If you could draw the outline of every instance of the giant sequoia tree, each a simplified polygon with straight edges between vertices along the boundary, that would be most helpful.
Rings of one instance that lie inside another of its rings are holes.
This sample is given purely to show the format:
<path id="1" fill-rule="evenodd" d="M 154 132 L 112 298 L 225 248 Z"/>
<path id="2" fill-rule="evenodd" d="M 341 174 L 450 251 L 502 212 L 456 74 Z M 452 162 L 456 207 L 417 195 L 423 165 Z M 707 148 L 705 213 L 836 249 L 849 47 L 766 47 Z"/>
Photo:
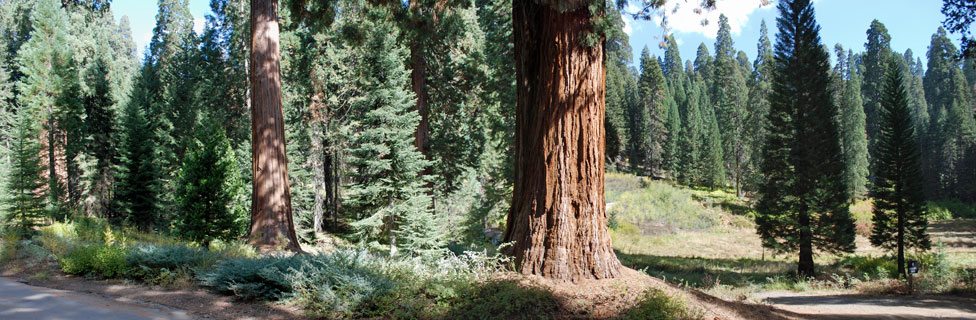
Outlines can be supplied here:
<path id="1" fill-rule="evenodd" d="M 621 266 L 611 248 L 604 197 L 604 69 L 602 40 L 592 41 L 599 31 L 594 23 L 598 16 L 590 10 L 591 1 L 517 1 L 513 3 L 517 89 L 515 168 L 516 172 L 513 201 L 507 223 L 504 242 L 516 242 L 505 250 L 515 257 L 515 265 L 523 274 L 535 274 L 562 280 L 603 279 L 619 276 Z"/>
<path id="2" fill-rule="evenodd" d="M 291 250 L 300 250 L 293 222 L 287 165 L 281 88 L 280 67 L 279 29 L 277 12 L 278 0 L 251 0 L 251 39 L 252 49 L 250 59 L 251 79 L 252 123 L 253 190 L 250 237 L 250 243 L 262 247 L 285 247 Z"/>
<path id="3" fill-rule="evenodd" d="M 799 251 L 798 275 L 813 276 L 815 272 L 813 253 L 815 248 L 828 252 L 851 252 L 854 248 L 854 225 L 847 207 L 848 195 L 843 158 L 841 154 L 836 116 L 838 112 L 830 92 L 830 56 L 822 46 L 811 0 L 780 1 L 778 8 L 780 16 L 777 20 L 779 31 L 775 48 L 775 68 L 770 99 L 769 128 L 766 147 L 763 151 L 765 183 L 760 187 L 761 198 L 757 206 L 756 227 L 764 247 L 787 252 Z"/>

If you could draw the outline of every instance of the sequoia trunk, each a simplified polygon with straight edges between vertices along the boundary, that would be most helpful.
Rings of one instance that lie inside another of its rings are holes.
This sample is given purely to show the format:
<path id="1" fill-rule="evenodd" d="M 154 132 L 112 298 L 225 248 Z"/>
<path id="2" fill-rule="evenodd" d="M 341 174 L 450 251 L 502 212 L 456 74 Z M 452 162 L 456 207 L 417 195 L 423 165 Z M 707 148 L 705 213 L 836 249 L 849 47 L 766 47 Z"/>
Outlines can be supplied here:
<path id="1" fill-rule="evenodd" d="M 300 251 L 293 221 L 290 197 L 282 106 L 282 99 L 280 75 L 279 27 L 277 19 L 278 0 L 251 0 L 251 41 L 252 45 L 250 66 L 252 119 L 253 191 L 251 225 L 249 238 L 253 245 L 264 248 L 283 248 Z"/>
<path id="2" fill-rule="evenodd" d="M 517 90 L 515 161 L 516 171 L 513 201 L 506 225 L 505 242 L 515 242 L 505 251 L 515 258 L 516 267 L 524 274 L 533 274 L 561 280 L 602 279 L 612 278 L 620 274 L 620 264 L 611 248 L 604 198 L 604 110 L 605 79 L 602 41 L 588 46 L 582 42 L 584 36 L 595 33 L 586 1 L 565 5 L 560 11 L 536 1 L 515 1 L 513 5 Z"/>

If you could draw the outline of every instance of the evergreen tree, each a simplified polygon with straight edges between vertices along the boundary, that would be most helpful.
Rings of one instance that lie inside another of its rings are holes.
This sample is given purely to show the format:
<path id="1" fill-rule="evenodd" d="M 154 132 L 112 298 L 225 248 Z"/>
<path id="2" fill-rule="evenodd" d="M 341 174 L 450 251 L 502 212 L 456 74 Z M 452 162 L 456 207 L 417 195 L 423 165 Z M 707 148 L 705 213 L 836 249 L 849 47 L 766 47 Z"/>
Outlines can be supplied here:
<path id="1" fill-rule="evenodd" d="M 720 15 L 718 33 L 716 39 L 711 92 L 710 98 L 716 105 L 715 111 L 722 142 L 723 158 L 724 166 L 732 178 L 737 194 L 741 196 L 743 175 L 750 154 L 745 132 L 745 124 L 747 116 L 746 104 L 748 97 L 748 92 L 742 70 L 736 58 L 736 54 L 728 20 L 724 15 Z"/>
<path id="2" fill-rule="evenodd" d="M 890 57 L 892 53 L 890 46 L 891 38 L 885 26 L 877 20 L 873 20 L 869 28 L 866 32 L 867 38 L 865 45 L 865 52 L 862 57 L 863 61 L 863 74 L 862 96 L 865 104 L 864 111 L 866 118 L 866 128 L 869 144 L 869 150 L 873 150 L 879 130 L 879 115 L 881 95 L 881 91 L 886 71 L 889 67 Z"/>
<path id="3" fill-rule="evenodd" d="M 840 120 L 841 144 L 846 170 L 845 176 L 849 194 L 854 198 L 865 194 L 867 190 L 868 166 L 868 152 L 865 127 L 865 116 L 861 94 L 860 81 L 854 70 L 848 67 L 842 80 L 844 84 L 840 100 Z M 849 60 L 842 64 L 850 67 Z"/>
<path id="4" fill-rule="evenodd" d="M 108 62 L 99 58 L 95 65 L 87 71 L 86 81 L 93 89 L 82 98 L 85 111 L 84 128 L 84 156 L 94 162 L 89 167 L 90 175 L 86 178 L 88 187 L 85 191 L 88 196 L 86 200 L 86 212 L 92 215 L 106 218 L 111 200 L 112 169 L 116 151 L 113 141 L 115 135 L 116 120 L 114 106 L 115 102 L 111 93 Z"/>
<path id="5" fill-rule="evenodd" d="M 634 173 L 640 175 L 653 175 L 657 164 L 655 161 L 660 154 L 655 152 L 661 149 L 654 136 L 656 128 L 661 128 L 663 117 L 655 118 L 657 107 L 664 95 L 663 85 L 664 81 L 659 64 L 649 55 L 649 51 L 645 46 L 640 59 L 641 74 L 638 84 L 638 103 L 630 105 L 628 116 L 630 135 L 629 152 L 630 150 L 629 162 Z"/>
<path id="6" fill-rule="evenodd" d="M 197 133 L 196 141 L 189 146 L 177 179 L 176 201 L 180 214 L 174 221 L 174 232 L 181 237 L 191 240 L 202 245 L 208 244 L 215 239 L 227 241 L 238 239 L 244 234 L 248 217 L 244 207 L 235 204 L 235 200 L 242 189 L 242 183 L 230 143 L 219 124 L 211 120 L 206 122 Z"/>
<path id="7" fill-rule="evenodd" d="M 706 167 L 702 162 L 705 156 L 703 152 L 706 148 L 705 142 L 708 135 L 706 131 L 707 129 L 701 109 L 700 99 L 704 96 L 699 85 L 686 76 L 685 80 L 688 91 L 687 101 L 682 121 L 683 126 L 680 132 L 681 138 L 680 142 L 681 148 L 681 165 L 678 178 L 679 183 L 690 185 L 699 185 L 704 183 L 705 177 Z"/>
<path id="8" fill-rule="evenodd" d="M 148 98 L 142 87 L 137 87 L 132 101 L 126 105 L 122 117 L 118 152 L 116 162 L 113 207 L 108 216 L 109 221 L 118 224 L 125 222 L 142 230 L 148 230 L 158 222 L 159 216 L 157 206 L 158 170 L 154 162 L 155 146 L 153 140 L 154 136 L 151 125 L 146 117 L 144 109 L 144 99 Z"/>
<path id="9" fill-rule="evenodd" d="M 606 161 L 610 168 L 616 168 L 623 165 L 623 160 L 629 151 L 628 144 L 630 140 L 628 117 L 634 99 L 632 96 L 634 92 L 633 88 L 636 82 L 634 76 L 630 73 L 628 65 L 632 63 L 632 49 L 629 43 L 629 36 L 623 32 L 623 21 L 619 11 L 613 11 L 614 27 L 607 36 L 606 57 L 605 63 L 606 71 L 606 114 L 605 119 Z"/>
<path id="10" fill-rule="evenodd" d="M 912 247 L 927 250 L 932 245 L 926 232 L 928 222 L 924 206 L 924 195 L 922 188 L 919 153 L 917 148 L 912 116 L 908 104 L 908 98 L 901 71 L 892 67 L 886 74 L 882 93 L 881 108 L 881 126 L 874 158 L 876 171 L 875 180 L 871 187 L 871 194 L 874 199 L 873 226 L 870 238 L 872 245 L 897 251 L 898 276 L 906 275 L 904 257 L 906 248 Z"/>
<path id="11" fill-rule="evenodd" d="M 57 155 L 65 147 L 59 142 L 64 132 L 64 128 L 60 127 L 57 121 L 65 113 L 64 102 L 69 95 L 65 90 L 73 87 L 73 61 L 71 57 L 71 42 L 68 31 L 68 17 L 57 0 L 40 0 L 30 16 L 32 26 L 31 35 L 18 52 L 18 70 L 25 76 L 18 84 L 20 104 L 35 115 L 39 119 L 45 119 L 46 138 L 41 142 L 47 158 L 45 166 L 48 170 L 47 181 L 48 213 L 57 220 L 64 220 L 68 214 L 65 203 L 64 184 L 57 173 L 58 163 L 63 161 Z"/>
<path id="12" fill-rule="evenodd" d="M 713 68 L 713 59 L 710 54 L 707 47 L 704 43 L 701 43 L 697 50 L 696 58 L 693 63 L 695 73 L 698 80 L 704 82 L 706 88 L 711 88 Z"/>
<path id="13" fill-rule="evenodd" d="M 405 88 L 408 74 L 403 65 L 405 50 L 396 44 L 396 31 L 379 21 L 366 45 L 361 70 L 360 87 L 364 95 L 355 99 L 352 107 L 360 119 L 354 123 L 350 142 L 352 146 L 350 163 L 356 170 L 350 174 L 354 182 L 349 188 L 348 205 L 356 220 L 352 225 L 361 240 L 382 240 L 389 245 L 391 255 L 396 254 L 398 244 L 410 252 L 438 249 L 443 241 L 442 230 L 429 209 L 430 199 L 424 187 L 424 177 L 419 175 L 428 164 L 414 146 L 413 134 L 419 119 L 418 113 L 412 109 L 413 93 Z"/>
<path id="14" fill-rule="evenodd" d="M 713 189 L 717 187 L 725 187 L 726 183 L 726 173 L 724 163 L 725 156 L 722 146 L 722 137 L 714 105 L 710 103 L 706 90 L 702 89 L 699 99 L 702 110 L 703 124 L 705 133 L 703 150 L 701 160 L 702 160 L 704 169 L 703 184 Z"/>
<path id="15" fill-rule="evenodd" d="M 939 199 L 957 198 L 962 199 L 970 197 L 969 193 L 967 166 L 972 166 L 972 161 L 967 161 L 966 156 L 976 140 L 976 122 L 973 117 L 972 102 L 972 89 L 966 80 L 960 65 L 954 58 L 960 53 L 947 36 L 945 30 L 940 28 L 932 37 L 928 54 L 928 65 L 923 81 L 926 100 L 929 107 L 930 121 L 926 142 L 922 145 L 928 150 L 922 150 L 923 175 L 926 179 L 926 198 Z"/>
<path id="16" fill-rule="evenodd" d="M 745 134 L 751 149 L 743 180 L 746 188 L 755 191 L 762 182 L 760 171 L 763 146 L 766 140 L 766 123 L 769 110 L 769 96 L 772 89 L 771 85 L 774 69 L 773 49 L 768 36 L 768 30 L 764 19 L 760 27 L 760 35 L 757 45 L 757 57 L 753 64 L 753 72 L 748 82 L 749 92 L 749 102 L 747 106 L 746 130 Z"/>
<path id="17" fill-rule="evenodd" d="M 44 207 L 44 194 L 40 191 L 45 184 L 41 178 L 44 170 L 39 158 L 42 150 L 37 142 L 37 132 L 35 123 L 25 111 L 19 114 L 11 151 L 11 166 L 10 171 L 6 177 L 6 191 L 9 196 L 6 200 L 6 214 L 3 223 L 10 228 L 17 230 L 23 234 L 30 233 L 35 228 L 43 224 L 45 216 Z"/>
<path id="18" fill-rule="evenodd" d="M 809 0 L 794 0 L 779 2 L 778 32 L 775 53 L 776 71 L 773 78 L 773 90 L 770 97 L 769 130 L 763 156 L 763 170 L 765 181 L 760 190 L 761 197 L 757 206 L 757 231 L 765 247 L 784 252 L 799 252 L 798 275 L 805 277 L 815 275 L 814 248 L 827 252 L 851 252 L 854 248 L 854 225 L 847 206 L 849 199 L 836 119 L 837 110 L 830 89 L 830 56 L 822 47 L 812 4 Z"/>

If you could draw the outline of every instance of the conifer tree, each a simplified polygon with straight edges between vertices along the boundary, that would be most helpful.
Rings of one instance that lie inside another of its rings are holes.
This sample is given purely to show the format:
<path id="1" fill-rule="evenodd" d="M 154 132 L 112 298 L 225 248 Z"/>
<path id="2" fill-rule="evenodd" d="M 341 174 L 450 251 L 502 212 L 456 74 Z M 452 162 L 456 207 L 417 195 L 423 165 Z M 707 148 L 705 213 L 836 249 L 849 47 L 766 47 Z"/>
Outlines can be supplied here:
<path id="1" fill-rule="evenodd" d="M 45 216 L 44 207 L 44 195 L 42 191 L 45 182 L 41 179 L 44 169 L 39 158 L 41 148 L 37 141 L 37 134 L 36 125 L 27 112 L 21 112 L 18 117 L 11 148 L 11 166 L 10 171 L 5 178 L 6 182 L 6 191 L 9 196 L 6 200 L 6 214 L 3 222 L 6 226 L 24 234 L 30 233 L 35 228 L 43 224 Z"/>
<path id="2" fill-rule="evenodd" d="M 867 181 L 869 172 L 868 151 L 865 129 L 865 116 L 861 95 L 860 80 L 853 68 L 847 67 L 846 73 L 843 80 L 843 87 L 840 104 L 841 117 L 840 119 L 841 143 L 846 170 L 845 174 L 850 195 L 856 197 L 864 195 L 867 190 Z M 846 61 L 843 65 L 850 66 L 850 61 Z"/>
<path id="3" fill-rule="evenodd" d="M 121 120 L 121 126 L 113 189 L 114 195 L 112 209 L 108 215 L 109 221 L 118 224 L 125 222 L 145 231 L 153 227 L 158 221 L 159 216 L 157 206 L 158 170 L 154 161 L 155 150 L 154 137 L 151 125 L 147 119 L 144 111 L 147 95 L 142 87 L 137 87 L 132 101 L 126 104 Z M 143 72 L 150 67 L 145 65 Z"/>
<path id="4" fill-rule="evenodd" d="M 703 184 L 712 189 L 725 187 L 726 183 L 726 173 L 724 163 L 725 156 L 722 146 L 722 135 L 714 105 L 710 103 L 706 90 L 702 89 L 699 99 L 702 110 L 703 123 L 705 136 L 703 150 L 701 159 L 703 164 L 704 169 Z"/>
<path id="5" fill-rule="evenodd" d="M 712 71 L 712 85 L 709 98 L 716 104 L 715 112 L 718 123 L 718 131 L 721 135 L 724 166 L 731 177 L 738 195 L 742 195 L 743 176 L 750 153 L 745 132 L 745 124 L 747 116 L 746 104 L 748 97 L 748 91 L 736 54 L 727 17 L 720 14 L 719 21 L 719 27 L 715 45 L 715 58 Z"/>
<path id="6" fill-rule="evenodd" d="M 635 155 L 633 158 L 638 167 L 637 173 L 641 175 L 656 176 L 662 172 L 665 156 L 665 148 L 668 136 L 667 125 L 668 112 L 670 108 L 667 84 L 657 59 L 650 56 L 649 50 L 646 46 L 642 52 L 640 64 L 641 72 L 638 82 L 639 98 L 639 103 L 636 107 L 640 109 L 632 112 L 632 116 L 638 116 L 632 121 L 644 120 L 637 123 L 637 127 L 631 135 L 631 139 L 636 141 L 634 148 Z"/>
<path id="7" fill-rule="evenodd" d="M 773 50 L 768 35 L 768 29 L 764 19 L 760 26 L 760 35 L 757 45 L 757 57 L 753 64 L 753 71 L 748 83 L 749 91 L 749 102 L 747 108 L 746 129 L 745 133 L 751 149 L 749 159 L 743 179 L 746 189 L 755 191 L 762 182 L 760 171 L 763 146 L 766 141 L 766 132 L 767 116 L 769 112 L 769 98 L 772 88 L 771 84 L 774 68 Z"/>
<path id="8" fill-rule="evenodd" d="M 180 214 L 174 221 L 174 230 L 177 235 L 203 245 L 207 244 L 216 239 L 227 241 L 238 239 L 243 235 L 248 217 L 244 207 L 234 201 L 242 189 L 242 183 L 230 143 L 219 124 L 212 119 L 203 123 L 194 142 L 189 146 L 177 178 L 176 201 Z"/>
<path id="9" fill-rule="evenodd" d="M 890 46 L 891 38 L 885 26 L 877 20 L 873 20 L 869 28 L 866 32 L 867 38 L 865 45 L 865 52 L 862 57 L 863 61 L 863 76 L 862 94 L 864 102 L 864 111 L 866 118 L 866 128 L 869 144 L 869 150 L 873 150 L 879 130 L 879 116 L 881 92 L 886 71 L 889 67 L 890 57 L 892 53 Z"/>
<path id="10" fill-rule="evenodd" d="M 653 135 L 654 121 L 654 113 L 652 109 L 659 98 L 663 97 L 663 91 L 659 91 L 659 85 L 663 83 L 663 75 L 659 78 L 654 77 L 661 74 L 659 65 L 655 59 L 651 58 L 649 51 L 645 46 L 640 59 L 641 75 L 638 84 L 638 95 L 639 103 L 631 104 L 628 113 L 628 119 L 630 135 L 629 148 L 629 163 L 633 172 L 638 175 L 653 175 L 655 143 Z"/>
<path id="11" fill-rule="evenodd" d="M 58 125 L 57 119 L 64 113 L 63 99 L 68 97 L 66 90 L 72 86 L 73 79 L 71 51 L 71 41 L 69 37 L 67 13 L 61 9 L 61 4 L 55 0 L 41 0 L 31 12 L 30 19 L 32 27 L 30 39 L 26 41 L 18 52 L 18 69 L 25 77 L 18 84 L 20 105 L 46 121 L 44 129 L 47 137 L 41 142 L 47 158 L 45 164 L 48 170 L 47 181 L 48 213 L 57 220 L 66 219 L 67 213 L 65 202 L 64 185 L 57 172 L 58 162 L 62 161 L 56 154 L 65 147 L 59 141 L 65 129 Z"/>
<path id="12" fill-rule="evenodd" d="M 886 74 L 882 94 L 880 118 L 881 126 L 874 158 L 875 164 L 875 180 L 871 187 L 871 194 L 874 199 L 873 224 L 870 239 L 872 245 L 890 250 L 895 249 L 897 253 L 898 276 L 906 276 L 904 256 L 906 248 L 930 249 L 931 243 L 926 232 L 928 221 L 925 210 L 920 167 L 919 153 L 916 143 L 913 121 L 901 72 L 898 68 L 890 68 Z"/>
<path id="13" fill-rule="evenodd" d="M 681 165 L 678 178 L 679 183 L 690 185 L 699 185 L 703 183 L 706 166 L 701 162 L 704 157 L 703 152 L 705 149 L 706 126 L 701 109 L 700 100 L 703 95 L 699 85 L 686 76 L 685 80 L 688 94 L 686 102 L 685 111 L 681 122 L 683 126 L 680 132 L 681 138 L 680 142 L 681 150 Z"/>
<path id="14" fill-rule="evenodd" d="M 354 182 L 349 188 L 348 205 L 356 220 L 352 225 L 361 240 L 381 240 L 390 246 L 390 254 L 395 256 L 399 245 L 411 252 L 438 249 L 444 240 L 442 230 L 429 209 L 430 199 L 426 192 L 424 177 L 419 174 L 428 164 L 414 145 L 414 132 L 419 119 L 417 111 L 412 109 L 413 93 L 405 88 L 409 76 L 403 65 L 405 50 L 396 43 L 396 30 L 381 22 L 377 22 L 373 33 L 364 48 L 365 52 L 359 73 L 363 76 L 359 81 L 363 95 L 353 103 L 354 112 L 361 118 L 354 124 L 350 141 L 350 163 L 356 170 L 350 174 Z"/>
<path id="15" fill-rule="evenodd" d="M 973 196 L 968 193 L 970 181 L 967 167 L 973 165 L 973 161 L 967 161 L 966 156 L 976 142 L 976 121 L 973 116 L 972 103 L 972 89 L 966 80 L 960 65 L 954 58 L 960 53 L 949 39 L 944 29 L 940 28 L 932 37 L 928 54 L 928 66 L 923 80 L 926 100 L 929 107 L 931 122 L 928 129 L 928 141 L 924 144 L 928 150 L 923 150 L 923 177 L 927 177 L 926 192 L 929 199 L 945 199 L 954 198 L 967 200 Z"/>
<path id="16" fill-rule="evenodd" d="M 769 130 L 763 156 L 764 183 L 761 187 L 756 219 L 758 233 L 764 246 L 782 252 L 799 252 L 798 274 L 803 277 L 815 276 L 813 256 L 815 248 L 825 252 L 851 252 L 854 248 L 854 225 L 847 206 L 849 197 L 844 177 L 844 163 L 839 144 L 839 134 L 835 117 L 838 112 L 830 92 L 830 56 L 822 47 L 812 3 L 808 0 L 781 1 L 778 5 L 780 16 L 777 21 L 778 28 L 772 93 L 770 97 Z"/>

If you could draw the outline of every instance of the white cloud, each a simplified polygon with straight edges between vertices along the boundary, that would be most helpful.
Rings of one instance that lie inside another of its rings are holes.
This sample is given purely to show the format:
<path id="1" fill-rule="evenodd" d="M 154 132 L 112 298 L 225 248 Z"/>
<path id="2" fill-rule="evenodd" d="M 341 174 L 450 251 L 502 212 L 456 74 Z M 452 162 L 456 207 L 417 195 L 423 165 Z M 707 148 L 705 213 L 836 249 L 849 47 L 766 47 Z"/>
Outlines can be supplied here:
<path id="1" fill-rule="evenodd" d="M 762 0 L 728 0 L 716 1 L 716 7 L 712 10 L 703 10 L 699 13 L 695 12 L 698 7 L 699 1 L 679 0 L 670 0 L 661 11 L 666 13 L 669 27 L 671 32 L 700 33 L 709 38 L 715 38 L 717 33 L 719 16 L 723 14 L 728 18 L 731 32 L 736 35 L 740 33 L 742 28 L 748 21 L 749 15 L 758 10 L 772 8 L 772 5 L 762 6 Z M 653 22 L 660 24 L 660 17 L 654 17 Z"/>
<path id="2" fill-rule="evenodd" d="M 200 18 L 196 18 L 193 22 L 193 30 L 198 34 L 202 34 L 206 22 L 205 19 Z"/>
<path id="3" fill-rule="evenodd" d="M 632 23 L 631 18 L 625 16 L 623 19 L 624 25 L 623 30 L 627 35 L 631 35 L 633 31 Z"/>

